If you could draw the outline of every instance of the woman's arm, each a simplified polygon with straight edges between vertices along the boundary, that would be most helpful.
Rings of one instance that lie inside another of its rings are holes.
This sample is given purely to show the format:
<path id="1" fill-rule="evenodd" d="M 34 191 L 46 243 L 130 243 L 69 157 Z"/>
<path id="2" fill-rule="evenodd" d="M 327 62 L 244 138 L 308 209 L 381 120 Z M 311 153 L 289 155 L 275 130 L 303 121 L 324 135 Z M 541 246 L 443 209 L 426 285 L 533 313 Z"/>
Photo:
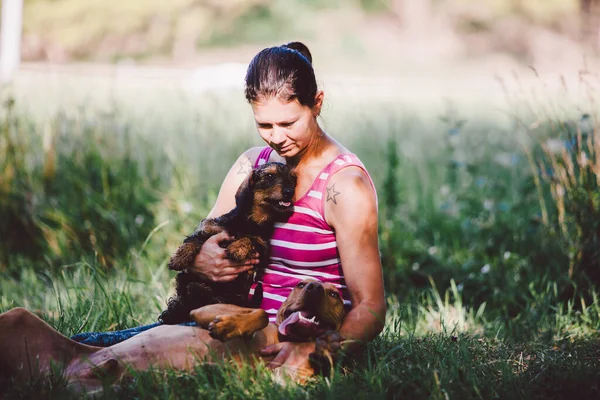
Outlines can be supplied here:
<path id="1" fill-rule="evenodd" d="M 325 217 L 329 225 L 333 227 L 336 233 L 336 239 L 345 279 L 353 306 L 345 318 L 339 333 L 346 339 L 356 340 L 356 345 L 350 345 L 349 350 L 373 339 L 382 331 L 385 321 L 386 307 L 381 264 L 378 241 L 378 218 L 376 196 L 369 179 L 361 169 L 356 167 L 348 167 L 333 175 L 328 183 L 325 204 Z"/>
<path id="2" fill-rule="evenodd" d="M 354 167 L 348 167 L 333 175 L 328 183 L 325 207 L 325 216 L 328 224 L 336 230 L 336 239 L 345 278 L 353 306 L 352 310 L 347 314 L 340 329 L 340 335 L 348 340 L 344 346 L 346 350 L 354 351 L 360 348 L 367 342 L 376 337 L 382 330 L 384 325 L 386 310 L 382 272 L 378 243 L 378 222 L 376 196 L 369 179 L 361 169 Z M 261 351 L 262 356 L 274 356 L 273 360 L 268 364 L 269 368 L 283 368 L 285 372 L 291 375 L 302 374 L 308 367 L 308 357 L 315 349 L 315 342 L 296 343 L 292 342 L 282 342 L 268 347 Z"/>
<path id="3" fill-rule="evenodd" d="M 254 147 L 241 154 L 229 170 L 222 184 L 216 202 L 206 218 L 214 218 L 222 215 L 232 210 L 235 206 L 235 195 L 239 187 L 244 180 L 250 173 L 263 147 Z"/>
<path id="4" fill-rule="evenodd" d="M 225 231 L 208 239 L 203 245 L 194 262 L 194 266 L 188 269 L 189 272 L 193 272 L 213 281 L 218 282 L 226 282 L 234 280 L 240 273 L 247 271 L 254 267 L 259 262 L 258 258 L 240 263 L 231 261 L 226 257 L 225 250 L 219 246 L 219 242 L 231 239 Z M 240 185 L 252 170 L 255 162 L 261 150 L 260 146 L 248 150 L 239 157 L 230 169 L 222 184 L 216 201 L 207 218 L 215 218 L 228 212 L 235 207 L 235 195 Z"/>

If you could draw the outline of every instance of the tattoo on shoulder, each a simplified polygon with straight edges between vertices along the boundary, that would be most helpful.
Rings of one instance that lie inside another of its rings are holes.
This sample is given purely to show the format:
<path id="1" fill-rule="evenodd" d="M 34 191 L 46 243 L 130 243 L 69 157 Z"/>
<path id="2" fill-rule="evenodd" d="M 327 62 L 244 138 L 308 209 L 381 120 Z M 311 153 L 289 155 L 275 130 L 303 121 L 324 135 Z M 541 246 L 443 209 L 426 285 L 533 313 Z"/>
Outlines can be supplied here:
<path id="1" fill-rule="evenodd" d="M 342 193 L 338 191 L 336 191 L 335 187 L 335 183 L 328 187 L 327 188 L 327 197 L 326 201 L 332 201 L 336 206 L 337 204 L 336 197 Z"/>
<path id="2" fill-rule="evenodd" d="M 239 169 L 237 173 L 239 175 L 249 175 L 252 170 L 252 165 L 249 159 L 244 159 L 246 160 L 242 160 L 238 163 Z"/>

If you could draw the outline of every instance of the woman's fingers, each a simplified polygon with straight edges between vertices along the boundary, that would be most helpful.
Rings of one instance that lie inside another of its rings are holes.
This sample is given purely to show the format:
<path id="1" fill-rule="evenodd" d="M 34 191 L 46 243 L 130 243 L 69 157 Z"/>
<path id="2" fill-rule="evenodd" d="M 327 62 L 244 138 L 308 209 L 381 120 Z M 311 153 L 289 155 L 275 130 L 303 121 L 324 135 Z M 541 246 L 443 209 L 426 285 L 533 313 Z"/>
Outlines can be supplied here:
<path id="1" fill-rule="evenodd" d="M 240 273 L 245 273 L 256 266 L 260 262 L 258 253 L 252 254 L 253 258 L 248 260 L 240 261 L 234 261 L 227 258 L 225 249 L 220 246 L 219 243 L 234 240 L 225 230 L 208 238 L 201 250 L 196 257 L 191 271 L 199 274 L 215 282 L 229 282 L 234 280 Z"/>
<path id="2" fill-rule="evenodd" d="M 226 267 L 219 270 L 218 271 L 213 278 L 214 281 L 219 282 L 228 282 L 233 280 L 238 277 L 238 274 L 245 273 L 255 267 L 252 265 L 243 265 L 245 266 L 233 267 Z"/>
<path id="3" fill-rule="evenodd" d="M 281 350 L 282 345 L 283 341 L 279 343 L 267 346 L 260 350 L 260 355 L 263 356 L 272 356 L 276 354 Z"/>
<path id="4" fill-rule="evenodd" d="M 207 239 L 207 242 L 214 242 L 218 244 L 219 243 L 223 241 L 232 240 L 233 240 L 233 236 L 232 238 L 226 231 L 221 231 L 221 232 L 215 235 L 214 235 Z"/>
<path id="5" fill-rule="evenodd" d="M 272 369 L 278 368 L 278 367 L 282 366 L 288 357 L 286 349 L 283 342 L 268 346 L 264 348 L 260 351 L 260 355 L 268 357 L 273 356 L 275 357 L 267 364 L 267 368 Z"/>

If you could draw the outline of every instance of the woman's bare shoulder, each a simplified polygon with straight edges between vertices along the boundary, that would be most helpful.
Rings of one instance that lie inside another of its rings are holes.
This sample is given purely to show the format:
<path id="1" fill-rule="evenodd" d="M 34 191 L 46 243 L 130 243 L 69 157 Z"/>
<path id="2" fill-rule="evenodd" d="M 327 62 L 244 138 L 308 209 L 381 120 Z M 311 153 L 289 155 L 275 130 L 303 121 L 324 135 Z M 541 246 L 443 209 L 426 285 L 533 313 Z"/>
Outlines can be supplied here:
<path id="1" fill-rule="evenodd" d="M 244 152 L 240 157 L 241 157 L 250 161 L 251 165 L 254 166 L 260 154 L 265 147 L 266 146 L 257 146 L 249 149 Z M 277 154 L 275 151 L 272 151 L 269 157 L 268 161 L 273 162 L 278 162 L 285 163 L 285 159 Z"/>
<path id="2" fill-rule="evenodd" d="M 264 146 L 257 146 L 248 149 L 241 154 L 239 158 L 244 159 L 250 161 L 252 165 L 254 165 L 259 155 L 264 148 Z"/>

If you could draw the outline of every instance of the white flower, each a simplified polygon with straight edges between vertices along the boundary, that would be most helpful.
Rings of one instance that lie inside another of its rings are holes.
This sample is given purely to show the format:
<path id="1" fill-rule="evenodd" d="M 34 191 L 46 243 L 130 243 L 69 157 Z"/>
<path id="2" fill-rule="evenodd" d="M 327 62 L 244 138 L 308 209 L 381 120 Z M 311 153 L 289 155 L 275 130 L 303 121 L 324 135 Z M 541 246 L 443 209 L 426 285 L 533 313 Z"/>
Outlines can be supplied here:
<path id="1" fill-rule="evenodd" d="M 547 149 L 550 153 L 556 154 L 562 152 L 565 147 L 564 143 L 562 140 L 558 139 L 550 139 L 546 141 L 545 145 Z"/>
<path id="2" fill-rule="evenodd" d="M 579 164 L 581 167 L 585 167 L 586 166 L 588 162 L 588 158 L 586 153 L 585 152 L 581 152 L 579 159 Z"/>
<path id="3" fill-rule="evenodd" d="M 431 255 L 432 256 L 437 254 L 438 250 L 436 246 L 431 246 L 428 250 L 429 255 Z"/>
<path id="4" fill-rule="evenodd" d="M 485 264 L 481 269 L 480 271 L 482 274 L 486 274 L 490 272 L 491 266 L 489 264 Z"/>
<path id="5" fill-rule="evenodd" d="M 493 209 L 494 205 L 494 201 L 490 199 L 485 199 L 483 203 L 483 205 L 486 210 L 491 211 Z"/>
<path id="6" fill-rule="evenodd" d="M 442 196 L 446 196 L 450 194 L 450 186 L 445 184 L 440 187 L 440 193 Z"/>
<path id="7" fill-rule="evenodd" d="M 503 256 L 504 260 L 508 260 L 510 258 L 511 254 L 511 252 L 507 251 L 505 252 L 504 252 Z"/>
<path id="8" fill-rule="evenodd" d="M 419 270 L 420 268 L 420 264 L 418 263 L 413 263 L 412 266 L 412 270 L 415 271 Z"/>
<path id="9" fill-rule="evenodd" d="M 193 207 L 191 203 L 187 202 L 182 202 L 181 204 L 180 202 L 180 207 L 183 213 L 186 214 L 190 213 L 192 211 Z"/>
<path id="10" fill-rule="evenodd" d="M 143 215 L 138 214 L 135 219 L 135 222 L 137 226 L 141 226 L 144 222 L 145 219 Z"/>
<path id="11" fill-rule="evenodd" d="M 498 153 L 494 158 L 494 161 L 502 166 L 508 167 L 512 164 L 513 156 L 511 153 L 505 152 L 500 152 L 502 153 Z"/>

